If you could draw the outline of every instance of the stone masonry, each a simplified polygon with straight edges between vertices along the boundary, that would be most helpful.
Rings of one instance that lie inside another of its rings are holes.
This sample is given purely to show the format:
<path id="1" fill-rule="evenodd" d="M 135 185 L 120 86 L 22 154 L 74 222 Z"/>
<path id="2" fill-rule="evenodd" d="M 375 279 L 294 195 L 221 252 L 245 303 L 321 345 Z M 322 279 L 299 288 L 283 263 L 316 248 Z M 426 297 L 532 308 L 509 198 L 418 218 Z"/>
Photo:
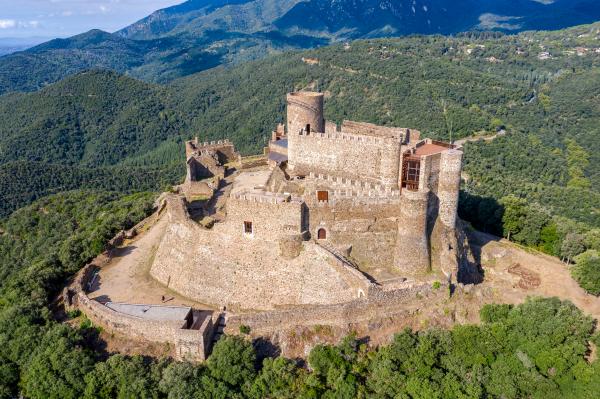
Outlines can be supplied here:
<path id="1" fill-rule="evenodd" d="M 186 143 L 187 177 L 178 194 L 164 194 L 168 223 L 150 266 L 149 274 L 164 286 L 211 309 L 226 309 L 234 325 L 247 323 L 258 331 L 276 331 L 279 321 L 288 318 L 286 324 L 351 323 L 356 316 L 366 320 L 374 309 L 385 309 L 387 303 L 397 312 L 405 301 L 414 301 L 430 293 L 432 281 L 441 281 L 444 287 L 459 275 L 463 239 L 457 224 L 457 208 L 463 153 L 453 145 L 422 138 L 419 131 L 406 128 L 384 127 L 362 122 L 345 121 L 339 126 L 324 119 L 324 97 L 322 93 L 296 92 L 287 95 L 287 124 L 277 126 L 263 155 L 243 159 L 229 141 L 201 143 L 197 138 Z M 78 289 L 74 297 L 81 308 L 105 326 L 118 332 L 128 330 L 135 335 L 151 341 L 175 343 L 182 357 L 204 358 L 216 319 L 208 318 L 190 323 L 168 323 L 121 314 L 87 298 L 84 290 Z M 138 309 L 126 304 L 117 309 Z M 163 314 L 169 310 L 159 309 L 154 314 Z"/>

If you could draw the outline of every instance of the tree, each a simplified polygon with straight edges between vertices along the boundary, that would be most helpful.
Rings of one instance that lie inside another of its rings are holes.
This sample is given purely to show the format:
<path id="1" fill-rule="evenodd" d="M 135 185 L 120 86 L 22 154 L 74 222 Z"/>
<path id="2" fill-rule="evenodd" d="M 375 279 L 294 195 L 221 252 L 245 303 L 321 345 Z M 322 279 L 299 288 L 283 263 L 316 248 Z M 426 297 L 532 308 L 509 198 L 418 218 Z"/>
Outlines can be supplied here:
<path id="1" fill-rule="evenodd" d="M 236 336 L 226 336 L 218 341 L 214 347 L 212 353 L 207 362 L 207 367 L 211 377 L 226 384 L 231 388 L 237 391 L 245 384 L 251 382 L 254 378 L 256 374 L 255 366 L 256 358 L 256 353 L 251 343 L 240 337 Z"/>
<path id="2" fill-rule="evenodd" d="M 581 287 L 591 294 L 593 295 L 600 296 L 600 257 L 595 254 L 590 254 L 589 256 L 585 256 L 579 259 L 575 266 L 574 265 L 571 272 L 574 279 L 577 280 Z"/>
<path id="3" fill-rule="evenodd" d="M 17 392 L 16 388 L 19 377 L 19 370 L 17 365 L 5 359 L 0 358 L 0 399 L 9 399 L 17 397 Z"/>
<path id="4" fill-rule="evenodd" d="M 500 202 L 504 208 L 504 212 L 502 217 L 503 235 L 510 241 L 512 235 L 519 233 L 523 227 L 527 212 L 527 201 L 512 195 L 506 197 L 502 198 Z"/>
<path id="5" fill-rule="evenodd" d="M 187 362 L 171 362 L 164 370 L 159 385 L 160 391 L 167 396 L 168 399 L 173 399 L 194 398 L 197 394 L 203 390 L 201 382 L 202 375 L 205 370 L 204 366 L 197 366 Z"/>
<path id="6" fill-rule="evenodd" d="M 159 395 L 158 382 L 153 376 L 151 364 L 148 364 L 142 357 L 138 356 L 130 358 L 120 355 L 113 355 L 105 362 L 98 363 L 94 369 L 85 376 L 86 386 L 84 396 L 85 399 L 92 399 L 97 398 L 101 399 L 120 398 L 157 398 Z"/>
<path id="7" fill-rule="evenodd" d="M 22 383 L 24 394 L 28 397 L 34 399 L 77 399 L 83 395 L 85 387 L 84 377 L 93 368 L 94 360 L 90 353 L 80 347 L 81 338 L 75 331 L 64 325 L 57 325 L 45 336 L 24 370 L 22 377 Z"/>
<path id="8" fill-rule="evenodd" d="M 263 362 L 263 367 L 247 393 L 250 398 L 260 399 L 265 398 L 295 398 L 300 396 L 300 389 L 304 383 L 305 373 L 299 369 L 293 361 L 280 357 L 275 359 L 269 358 L 265 358 Z"/>
<path id="9" fill-rule="evenodd" d="M 585 249 L 584 238 L 581 234 L 575 233 L 568 233 L 563 241 L 561 248 L 561 256 L 566 259 L 566 263 L 570 263 L 572 258 L 582 253 Z"/>

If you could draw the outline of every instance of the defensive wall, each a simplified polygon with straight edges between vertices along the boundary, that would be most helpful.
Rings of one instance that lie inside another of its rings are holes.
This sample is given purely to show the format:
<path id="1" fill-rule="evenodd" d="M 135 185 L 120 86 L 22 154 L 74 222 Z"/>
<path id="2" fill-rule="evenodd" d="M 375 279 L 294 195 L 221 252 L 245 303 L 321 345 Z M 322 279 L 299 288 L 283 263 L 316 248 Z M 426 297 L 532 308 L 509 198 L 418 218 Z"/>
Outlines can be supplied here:
<path id="1" fill-rule="evenodd" d="M 441 287 L 437 289 L 432 288 L 432 284 L 428 283 L 405 288 L 386 290 L 382 287 L 372 286 L 368 293 L 363 297 L 339 304 L 316 306 L 307 306 L 291 309 L 233 315 L 227 316 L 227 331 L 234 332 L 239 330 L 239 326 L 244 325 L 249 326 L 253 334 L 261 335 L 267 335 L 298 326 L 309 326 L 324 325 L 346 327 L 360 322 L 374 320 L 381 318 L 394 316 L 408 309 L 416 303 L 424 301 L 432 302 L 442 300 L 448 296 L 448 287 L 445 283 L 441 283 Z"/>
<path id="2" fill-rule="evenodd" d="M 325 122 L 323 115 L 323 93 L 295 92 L 287 95 L 287 143 L 288 167 L 297 175 L 307 175 L 311 172 L 337 175 L 374 183 L 379 183 L 386 187 L 397 187 L 399 179 L 399 171 L 401 147 L 410 137 L 409 129 L 390 128 L 359 122 L 344 121 L 340 129 L 334 124 Z M 418 137 L 418 131 L 413 136 Z"/>
<path id="3" fill-rule="evenodd" d="M 400 139 L 396 139 L 344 133 L 327 133 L 311 132 L 310 134 L 300 133 L 295 136 L 288 137 L 288 163 L 294 166 L 294 173 L 307 175 L 311 172 L 317 174 L 330 174 L 382 185 L 386 187 L 397 187 L 399 176 L 399 170 L 401 147 Z M 289 150 L 292 146 L 294 149 L 290 157 Z"/>
<path id="4" fill-rule="evenodd" d="M 272 241 L 277 241 L 285 234 L 301 234 L 304 230 L 304 202 L 300 199 L 284 194 L 246 191 L 238 193 L 233 193 L 227 203 L 227 217 L 226 224 L 231 225 L 231 234 Z"/>
<path id="5" fill-rule="evenodd" d="M 148 342 L 170 344 L 174 346 L 176 359 L 199 361 L 205 360 L 210 351 L 214 330 L 213 316 L 204 312 L 193 311 L 193 319 L 190 324 L 185 321 L 175 321 L 155 320 L 138 317 L 118 312 L 99 302 L 88 297 L 87 293 L 99 268 L 109 262 L 110 258 L 106 253 L 99 256 L 77 273 L 72 284 L 64 290 L 63 297 L 66 309 L 76 308 L 83 312 L 93 323 L 103 328 L 110 333 L 119 334 L 131 338 Z"/>
<path id="6" fill-rule="evenodd" d="M 319 246 L 298 234 L 285 233 L 281 238 L 278 234 L 267 235 L 263 240 L 258 230 L 255 237 L 243 235 L 245 216 L 230 220 L 229 213 L 225 222 L 216 224 L 211 230 L 207 230 L 190 220 L 180 197 L 169 195 L 167 201 L 168 226 L 156 253 L 150 272 L 155 279 L 182 295 L 215 308 L 265 310 L 281 306 L 340 303 L 358 297 L 357 285 L 347 280 L 347 273 L 332 263 L 331 255 L 323 252 Z M 295 207 L 298 211 L 300 205 L 293 202 L 275 203 L 240 200 L 240 205 L 249 212 L 256 212 L 255 207 L 265 205 L 265 212 L 272 212 L 273 207 Z M 297 249 L 295 255 L 281 253 L 281 241 Z M 287 241 L 290 235 L 296 236 L 298 240 Z M 263 224 L 267 227 L 277 229 L 277 225 Z M 232 227 L 237 234 L 231 233 Z M 260 225 L 252 228 L 260 229 Z"/>

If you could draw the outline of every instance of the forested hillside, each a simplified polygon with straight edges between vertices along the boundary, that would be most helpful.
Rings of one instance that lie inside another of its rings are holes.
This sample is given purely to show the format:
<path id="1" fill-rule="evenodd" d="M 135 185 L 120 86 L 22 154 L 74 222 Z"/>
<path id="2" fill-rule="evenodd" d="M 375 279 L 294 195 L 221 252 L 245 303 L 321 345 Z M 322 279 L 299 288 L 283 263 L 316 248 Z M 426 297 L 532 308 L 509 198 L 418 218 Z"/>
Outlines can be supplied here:
<path id="1" fill-rule="evenodd" d="M 66 314 L 72 327 L 57 321 L 53 301 L 72 275 L 104 248 L 109 237 L 147 216 L 157 191 L 183 178 L 183 140 L 198 134 L 202 140 L 231 138 L 246 155 L 260 151 L 275 124 L 284 120 L 286 91 L 305 88 L 326 92 L 326 117 L 337 122 L 347 119 L 418 128 L 431 137 L 454 140 L 478 133 L 488 136 L 506 130 L 494 140 L 466 143 L 461 215 L 483 229 L 577 262 L 572 274 L 587 291 L 600 295 L 600 76 L 600 24 L 551 33 L 525 33 L 515 36 L 480 34 L 451 38 L 438 36 L 367 40 L 300 53 L 288 53 L 228 69 L 219 68 L 162 86 L 145 83 L 111 72 L 89 70 L 34 93 L 0 96 L 0 398 L 102 398 L 125 397 L 181 398 L 288 398 L 351 397 L 396 398 L 596 398 L 600 389 L 600 366 L 591 343 L 600 344 L 593 322 L 570 303 L 552 299 L 531 299 L 519 306 L 489 305 L 482 309 L 480 326 L 458 326 L 450 330 L 405 331 L 396 335 L 387 347 L 373 348 L 351 336 L 338 346 L 319 345 L 310 352 L 305 369 L 287 358 L 259 359 L 251 342 L 242 336 L 220 339 L 207 363 L 200 366 L 163 359 L 111 355 L 102 351 L 97 330 L 81 314 Z"/>

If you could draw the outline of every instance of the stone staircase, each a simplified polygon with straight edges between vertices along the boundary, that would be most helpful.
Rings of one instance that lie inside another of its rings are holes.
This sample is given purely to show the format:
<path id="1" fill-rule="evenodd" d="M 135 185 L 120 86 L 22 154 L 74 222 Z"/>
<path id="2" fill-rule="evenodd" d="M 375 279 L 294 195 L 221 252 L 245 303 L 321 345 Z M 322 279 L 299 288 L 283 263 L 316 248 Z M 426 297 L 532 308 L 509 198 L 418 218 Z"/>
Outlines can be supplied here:
<path id="1" fill-rule="evenodd" d="M 340 261 L 353 268 L 359 271 L 359 268 L 357 264 L 349 258 L 343 254 L 334 246 L 327 242 L 323 241 L 316 241 L 316 243 Z"/>

